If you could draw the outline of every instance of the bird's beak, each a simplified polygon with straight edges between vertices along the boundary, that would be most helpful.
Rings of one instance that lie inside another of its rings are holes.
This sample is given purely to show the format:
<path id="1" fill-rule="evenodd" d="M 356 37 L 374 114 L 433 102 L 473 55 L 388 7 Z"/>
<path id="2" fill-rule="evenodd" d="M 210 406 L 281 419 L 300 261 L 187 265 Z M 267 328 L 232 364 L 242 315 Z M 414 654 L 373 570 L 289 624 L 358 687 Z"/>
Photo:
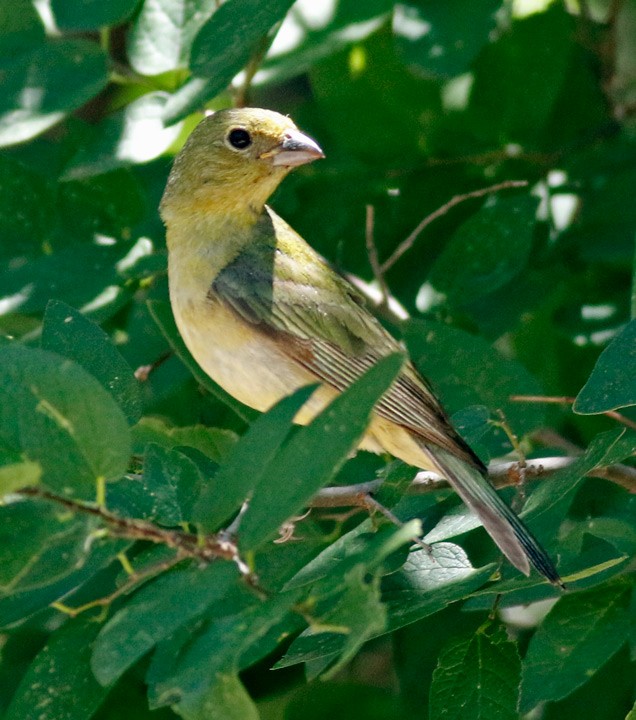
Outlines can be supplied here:
<path id="1" fill-rule="evenodd" d="M 271 159 L 272 165 L 277 166 L 293 167 L 302 165 L 325 157 L 323 152 L 316 142 L 306 135 L 297 130 L 291 130 L 285 134 L 283 141 L 272 149 L 260 155 L 260 159 Z"/>

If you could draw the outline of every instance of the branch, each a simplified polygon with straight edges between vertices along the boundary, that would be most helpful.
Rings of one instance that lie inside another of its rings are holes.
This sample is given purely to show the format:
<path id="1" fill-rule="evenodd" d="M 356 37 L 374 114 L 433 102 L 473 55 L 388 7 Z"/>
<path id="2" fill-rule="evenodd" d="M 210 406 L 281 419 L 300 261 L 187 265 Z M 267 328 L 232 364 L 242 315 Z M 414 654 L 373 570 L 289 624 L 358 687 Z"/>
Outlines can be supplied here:
<path id="1" fill-rule="evenodd" d="M 177 551 L 182 558 L 191 558 L 207 564 L 215 559 L 225 559 L 235 563 L 243 575 L 249 575 L 250 571 L 239 556 L 237 547 L 226 534 L 200 535 L 181 530 L 165 529 L 144 520 L 122 517 L 103 508 L 63 497 L 49 491 L 32 487 L 20 489 L 17 494 L 26 497 L 33 497 L 53 502 L 64 507 L 73 512 L 90 515 L 97 518 L 103 522 L 111 536 L 115 537 L 146 541 L 164 545 Z"/>
<path id="2" fill-rule="evenodd" d="M 566 396 L 540 396 L 512 395 L 509 400 L 517 402 L 556 404 L 568 404 L 572 405 L 577 398 Z M 622 424 L 632 429 L 636 430 L 636 423 L 626 416 L 614 410 L 608 410 L 597 414 L 601 414 Z"/>
<path id="3" fill-rule="evenodd" d="M 311 502 L 312 507 L 342 507 L 351 506 L 368 508 L 367 496 L 379 490 L 383 481 L 379 479 L 348 486 L 336 486 L 322 489 Z M 559 470 L 569 467 L 580 458 L 568 456 L 558 456 L 531 460 L 527 460 L 523 472 L 523 482 L 547 479 Z M 617 464 L 604 467 L 595 468 L 588 472 L 586 476 L 606 479 L 624 488 L 632 494 L 636 494 L 636 469 L 622 464 Z M 493 462 L 489 467 L 489 479 L 497 489 L 517 485 L 522 481 L 519 462 Z M 427 470 L 417 473 L 410 488 L 411 494 L 421 494 L 449 488 L 449 483 L 438 475 Z"/>
<path id="4" fill-rule="evenodd" d="M 411 248 L 423 230 L 435 220 L 449 212 L 455 206 L 469 199 L 479 198 L 501 190 L 515 188 L 528 187 L 528 181 L 506 181 L 491 186 L 460 195 L 456 196 L 429 215 L 424 218 L 401 244 L 396 249 L 387 260 L 379 266 L 379 270 L 382 275 L 388 271 L 402 256 L 406 252 Z"/>

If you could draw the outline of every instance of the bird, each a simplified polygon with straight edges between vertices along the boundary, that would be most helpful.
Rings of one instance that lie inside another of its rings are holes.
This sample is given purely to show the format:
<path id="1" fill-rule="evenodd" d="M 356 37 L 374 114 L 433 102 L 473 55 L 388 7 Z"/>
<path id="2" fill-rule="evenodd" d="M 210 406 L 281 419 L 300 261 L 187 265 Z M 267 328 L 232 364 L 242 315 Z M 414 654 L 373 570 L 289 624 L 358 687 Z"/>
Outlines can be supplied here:
<path id="1" fill-rule="evenodd" d="M 229 108 L 209 114 L 197 125 L 174 160 L 160 204 L 160 215 L 166 227 L 170 300 L 177 327 L 189 351 L 205 373 L 233 397 L 262 413 L 295 390 L 314 383 L 317 387 L 294 420 L 305 425 L 383 356 L 405 350 L 368 309 L 359 292 L 266 203 L 290 170 L 325 157 L 322 149 L 287 116 L 262 108 Z M 454 429 L 429 383 L 407 359 L 394 383 L 377 404 L 359 447 L 376 453 L 387 453 L 414 467 L 434 471 L 444 478 L 474 513 L 511 564 L 527 576 L 532 566 L 552 584 L 563 586 L 550 556 L 490 484 L 484 464 Z"/>

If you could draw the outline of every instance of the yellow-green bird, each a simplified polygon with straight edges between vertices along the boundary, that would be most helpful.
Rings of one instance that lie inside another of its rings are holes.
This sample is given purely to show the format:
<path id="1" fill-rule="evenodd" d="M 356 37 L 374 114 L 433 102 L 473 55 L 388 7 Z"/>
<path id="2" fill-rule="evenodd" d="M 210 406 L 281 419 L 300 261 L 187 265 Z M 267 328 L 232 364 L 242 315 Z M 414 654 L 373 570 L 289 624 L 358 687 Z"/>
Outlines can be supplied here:
<path id="1" fill-rule="evenodd" d="M 295 419 L 306 424 L 339 394 L 383 356 L 403 349 L 367 309 L 359 293 L 265 203 L 291 169 L 324 157 L 319 145 L 299 130 L 289 118 L 265 109 L 244 108 L 219 111 L 200 121 L 174 162 L 159 209 L 167 229 L 170 297 L 176 322 L 188 349 L 205 372 L 236 399 L 262 412 L 298 388 L 318 382 L 319 386 Z M 386 452 L 416 467 L 433 470 L 443 475 L 480 520 L 511 563 L 527 576 L 531 564 L 550 581 L 560 585 L 559 576 L 548 555 L 487 481 L 483 464 L 455 432 L 429 386 L 409 361 L 393 385 L 378 403 L 361 447 L 375 452 Z"/>

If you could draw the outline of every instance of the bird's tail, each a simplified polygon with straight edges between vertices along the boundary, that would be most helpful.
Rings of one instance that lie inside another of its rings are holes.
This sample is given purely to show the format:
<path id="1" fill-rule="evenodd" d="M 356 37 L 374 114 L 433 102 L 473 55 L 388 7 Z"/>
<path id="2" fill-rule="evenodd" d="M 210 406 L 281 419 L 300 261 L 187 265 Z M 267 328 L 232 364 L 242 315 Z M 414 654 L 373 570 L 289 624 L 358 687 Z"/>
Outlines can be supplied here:
<path id="1" fill-rule="evenodd" d="M 484 475 L 476 468 L 441 448 L 432 449 L 429 445 L 426 451 L 432 462 L 462 499 L 477 515 L 487 531 L 511 563 L 525 575 L 529 575 L 530 563 L 553 584 L 564 587 L 551 558 L 518 517 L 504 502 Z"/>

